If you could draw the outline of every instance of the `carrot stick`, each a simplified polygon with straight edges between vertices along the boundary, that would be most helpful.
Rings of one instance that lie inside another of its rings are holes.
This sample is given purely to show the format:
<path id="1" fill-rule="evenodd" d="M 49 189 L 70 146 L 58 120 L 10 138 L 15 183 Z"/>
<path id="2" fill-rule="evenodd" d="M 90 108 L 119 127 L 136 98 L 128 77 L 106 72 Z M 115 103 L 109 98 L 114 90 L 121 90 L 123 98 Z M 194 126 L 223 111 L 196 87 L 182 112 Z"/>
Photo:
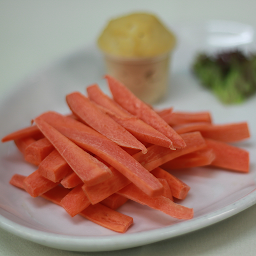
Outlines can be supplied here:
<path id="1" fill-rule="evenodd" d="M 172 126 L 184 124 L 189 123 L 200 122 L 212 123 L 212 118 L 210 112 L 206 111 L 198 112 L 188 112 L 176 111 L 178 112 L 174 112 L 167 114 L 168 113 L 161 114 L 163 113 L 159 113 L 162 118 L 170 125 Z"/>
<path id="2" fill-rule="evenodd" d="M 165 116 L 170 116 L 171 115 L 173 111 L 173 107 L 169 107 L 161 110 L 155 110 L 157 114 L 163 118 L 163 120 Z"/>
<path id="3" fill-rule="evenodd" d="M 164 169 L 171 170 L 188 168 L 204 166 L 210 165 L 213 161 L 215 159 L 215 155 L 212 149 L 208 148 L 204 148 L 204 149 L 199 150 L 179 157 L 172 160 L 166 163 L 161 166 Z"/>
<path id="4" fill-rule="evenodd" d="M 78 92 L 74 92 L 66 96 L 66 100 L 71 110 L 84 122 L 93 128 L 97 131 L 116 143 L 121 146 L 130 148 L 134 148 L 139 149 L 146 153 L 146 147 L 140 142 L 130 133 L 120 125 L 100 110 L 97 105 L 92 102 L 82 94 Z"/>
<path id="5" fill-rule="evenodd" d="M 55 183 L 51 181 L 40 175 L 39 171 L 37 170 L 36 170 L 24 179 L 24 187 L 27 192 L 33 197 L 36 197 L 41 195 L 51 189 L 57 186 L 60 183 Z"/>
<path id="6" fill-rule="evenodd" d="M 113 175 L 111 178 L 99 184 L 92 186 L 87 186 L 83 185 L 82 189 L 83 189 L 89 200 L 90 200 L 91 204 L 96 204 L 100 202 L 118 191 L 128 185 L 131 181 L 125 177 L 122 173 L 113 168 L 111 168 Z"/>
<path id="7" fill-rule="evenodd" d="M 88 185 L 94 185 L 103 181 L 104 180 L 109 178 L 112 174 L 108 167 L 98 160 L 87 153 L 55 129 L 50 125 L 41 119 L 36 117 L 35 121 L 37 125 L 42 132 L 49 141 L 53 144 L 55 148 L 66 161 L 73 170 L 80 178 L 82 181 Z"/>
<path id="8" fill-rule="evenodd" d="M 100 204 L 92 205 L 89 206 L 79 214 L 81 215 L 89 220 L 106 228 L 113 230 L 117 232 L 122 233 L 126 232 L 129 227 L 133 224 L 133 218 L 113 210 L 99 203 Z"/>
<path id="9" fill-rule="evenodd" d="M 241 148 L 236 147 L 228 144 L 227 143 L 214 140 L 210 139 L 206 139 L 207 147 L 213 150 L 214 154 L 215 154 L 215 158 L 211 164 L 213 166 L 234 171 L 242 172 L 247 173 L 249 172 L 249 167 L 250 163 L 249 158 L 249 152 Z"/>
<path id="10" fill-rule="evenodd" d="M 206 147 L 205 141 L 199 132 L 195 132 L 193 133 L 185 134 L 181 135 L 186 143 L 187 147 L 183 149 L 171 150 L 167 148 L 161 147 L 155 145 L 148 147 L 148 153 L 145 155 L 140 152 L 132 156 L 143 165 L 149 171 L 151 171 L 157 167 L 175 158 L 180 156 Z M 95 204 L 103 200 L 112 194 L 115 193 L 129 184 L 131 183 L 126 177 L 116 170 L 111 168 L 113 175 L 111 178 L 101 183 L 94 186 L 84 186 L 82 187 L 91 203 Z"/>
<path id="11" fill-rule="evenodd" d="M 24 189 L 24 180 L 26 177 L 26 176 L 18 174 L 14 174 L 11 178 L 9 182 L 12 185 L 18 188 L 23 189 Z"/>
<path id="12" fill-rule="evenodd" d="M 147 142 L 153 144 L 159 145 L 165 147 L 171 147 L 172 143 L 168 138 L 158 131 L 151 126 L 144 122 L 140 119 L 131 114 L 125 110 L 119 105 L 109 97 L 101 91 L 97 84 L 87 87 L 87 91 L 89 99 L 101 106 L 103 111 L 106 113 L 119 124 L 126 129 L 138 139 L 144 142 Z"/>
<path id="13" fill-rule="evenodd" d="M 37 166 L 41 163 L 46 156 L 50 154 L 50 153 L 54 148 L 50 141 L 46 138 L 42 138 L 32 143 L 25 148 L 24 153 L 24 157 L 26 161 L 33 164 Z"/>
<path id="14" fill-rule="evenodd" d="M 113 142 L 84 124 L 72 119 L 65 117 L 53 112 L 47 112 L 40 116 L 39 118 L 44 120 L 52 125 L 56 129 L 71 140 L 76 143 L 80 147 L 93 153 L 105 161 L 119 171 L 132 182 L 138 186 L 146 193 L 152 196 L 159 195 L 163 192 L 163 188 L 161 183 L 142 166 L 131 156 L 117 145 Z M 169 150 L 168 147 L 164 149 Z"/>
<path id="15" fill-rule="evenodd" d="M 250 137 L 249 127 L 247 122 L 242 122 L 238 123 L 235 123 L 219 125 L 212 125 L 208 127 L 206 127 L 200 130 L 200 131 L 203 136 L 203 137 L 224 142 L 237 142 L 246 139 Z"/>
<path id="16" fill-rule="evenodd" d="M 166 179 L 164 178 L 158 178 L 158 179 L 162 184 L 164 188 L 164 192 L 162 196 L 166 197 L 167 198 L 168 198 L 173 201 L 173 198 L 171 189 Z"/>
<path id="17" fill-rule="evenodd" d="M 79 178 L 75 172 L 72 172 L 63 179 L 61 181 L 61 185 L 66 188 L 73 188 L 82 183 L 83 183 L 81 179 Z"/>
<path id="18" fill-rule="evenodd" d="M 78 214 L 85 218 L 101 226 L 117 232 L 123 233 L 127 231 L 127 230 L 133 223 L 133 218 L 123 214 L 115 211 L 99 203 L 95 205 L 90 205 L 85 209 Z M 60 186 L 54 188 L 41 195 L 44 198 L 60 206 L 61 206 L 61 202 L 64 197 L 70 192 L 69 190 Z M 24 189 L 24 184 L 23 182 L 26 176 L 16 174 L 11 177 L 10 183 L 14 186 Z"/>
<path id="19" fill-rule="evenodd" d="M 40 130 L 36 127 L 38 126 L 32 125 L 34 126 L 29 126 L 11 133 L 2 138 L 1 142 L 6 142 L 11 140 L 15 140 L 27 137 L 32 137 L 37 136 L 41 134 Z"/>
<path id="20" fill-rule="evenodd" d="M 14 142 L 16 146 L 23 155 L 24 155 L 26 147 L 33 143 L 34 141 L 35 143 L 35 139 L 31 137 L 25 137 L 23 138 L 14 140 Z"/>
<path id="21" fill-rule="evenodd" d="M 187 146 L 186 147 L 182 149 L 178 149 L 170 152 L 167 148 L 161 147 L 155 145 L 148 147 L 148 152 L 144 157 L 142 154 L 138 153 L 132 156 L 136 159 L 136 160 L 142 164 L 146 169 L 151 171 L 152 170 L 161 165 L 178 157 L 195 151 L 206 147 L 206 144 L 204 139 L 199 132 L 191 132 L 193 133 L 182 134 L 181 136 L 185 142 Z"/>
<path id="22" fill-rule="evenodd" d="M 166 179 L 170 187 L 173 197 L 177 198 L 182 200 L 185 199 L 190 189 L 190 187 L 182 181 L 168 172 L 158 167 L 152 171 L 152 174 L 156 176 L 158 178 L 162 178 Z"/>
<path id="23" fill-rule="evenodd" d="M 120 207 L 128 201 L 128 199 L 127 198 L 115 193 L 111 195 L 102 201 L 101 200 L 101 204 L 102 204 L 114 210 L 118 209 Z"/>
<path id="24" fill-rule="evenodd" d="M 90 202 L 82 189 L 82 184 L 81 184 L 71 190 L 61 201 L 61 205 L 71 217 L 73 217 L 81 212 L 87 207 L 90 205 Z"/>
<path id="25" fill-rule="evenodd" d="M 199 131 L 201 132 L 202 130 L 206 129 L 211 126 L 211 124 L 206 122 L 194 122 L 192 123 L 187 123 L 173 126 L 173 129 L 179 134 L 190 132 Z"/>
<path id="26" fill-rule="evenodd" d="M 172 200 L 163 196 L 154 197 L 150 197 L 141 191 L 135 186 L 132 183 L 127 186 L 117 193 L 141 204 L 146 205 L 154 209 L 159 210 L 175 218 L 182 219 L 189 219 L 193 218 L 193 209 L 174 203 Z"/>
<path id="27" fill-rule="evenodd" d="M 43 161 L 39 164 L 38 169 L 39 173 L 44 177 L 54 182 L 58 182 L 68 175 L 69 173 L 73 173 L 73 171 L 62 156 L 60 155 L 58 151 L 54 149 L 49 155 L 45 157 Z"/>
<path id="28" fill-rule="evenodd" d="M 249 127 L 247 122 L 242 122 L 238 123 L 233 123 L 229 124 L 215 125 L 207 123 L 192 123 L 184 124 L 176 126 L 173 127 L 177 133 L 181 134 L 182 133 L 196 131 L 200 131 L 203 137 L 207 138 L 221 141 L 226 142 L 235 142 L 240 141 L 246 139 L 250 137 Z"/>
<path id="29" fill-rule="evenodd" d="M 60 186 L 56 186 L 41 195 L 41 197 L 42 197 L 56 204 L 60 205 L 60 203 L 63 197 L 67 195 L 70 191 Z M 25 189 L 24 182 L 25 178 L 26 180 L 26 176 L 18 174 L 14 174 L 10 180 L 9 183 L 14 186 L 24 190 Z"/>
<path id="30" fill-rule="evenodd" d="M 43 135 L 36 125 L 32 125 L 18 130 L 9 134 L 2 138 L 2 142 L 6 142 L 11 140 L 15 140 L 27 137 L 31 137 L 35 139 L 36 140 L 43 138 Z M 74 119 L 78 119 L 77 116 L 76 116 L 71 113 L 71 114 L 66 115 L 66 116 Z M 33 124 L 33 121 L 32 122 Z"/>
<path id="31" fill-rule="evenodd" d="M 113 96 L 114 100 L 125 109 L 132 114 L 136 116 L 157 130 L 163 134 L 172 141 L 173 144 L 172 149 L 180 148 L 184 148 L 186 146 L 184 141 L 155 111 L 146 104 L 139 99 L 133 94 L 122 84 L 113 78 L 108 75 L 104 77 L 106 77 L 109 87 Z"/>

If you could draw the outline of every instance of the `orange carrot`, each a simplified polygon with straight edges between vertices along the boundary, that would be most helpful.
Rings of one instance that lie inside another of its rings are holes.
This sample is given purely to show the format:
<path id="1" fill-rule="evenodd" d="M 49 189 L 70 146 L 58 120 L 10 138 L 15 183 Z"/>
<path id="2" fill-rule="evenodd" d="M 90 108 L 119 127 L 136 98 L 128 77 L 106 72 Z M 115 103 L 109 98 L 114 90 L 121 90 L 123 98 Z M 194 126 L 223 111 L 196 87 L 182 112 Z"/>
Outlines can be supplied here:
<path id="1" fill-rule="evenodd" d="M 151 171 L 162 164 L 182 155 L 198 150 L 202 148 L 207 147 L 205 141 L 199 132 L 195 132 L 188 134 L 183 134 L 182 136 L 187 145 L 187 147 L 183 149 L 171 150 L 167 148 L 161 147 L 155 145 L 148 147 L 148 153 L 145 155 L 140 152 L 132 156 L 139 161 L 149 171 Z M 111 168 L 113 175 L 111 178 L 101 183 L 94 186 L 83 186 L 83 189 L 91 203 L 95 204 L 103 200 L 112 194 L 115 193 L 129 184 L 130 182 L 129 180 L 116 170 Z"/>
<path id="2" fill-rule="evenodd" d="M 102 201 L 101 200 L 101 204 L 102 204 L 114 210 L 118 209 L 120 207 L 128 201 L 128 199 L 127 198 L 115 193 L 111 195 Z"/>
<path id="3" fill-rule="evenodd" d="M 224 142 L 237 142 L 246 139 L 250 137 L 249 127 L 247 122 L 242 122 L 238 123 L 235 123 L 219 125 L 212 125 L 208 127 L 206 127 L 201 130 L 200 131 L 203 136 L 203 137 Z"/>
<path id="4" fill-rule="evenodd" d="M 78 214 L 83 217 L 99 225 L 114 231 L 122 233 L 126 232 L 129 227 L 133 224 L 133 218 L 123 214 L 115 211 L 99 203 L 95 205 L 90 205 L 85 209 Z M 41 196 L 46 199 L 56 204 L 61 206 L 61 202 L 64 197 L 70 192 L 69 190 L 60 186 L 57 186 L 43 194 Z M 14 186 L 24 189 L 24 184 L 23 182 L 26 176 L 16 174 L 11 177 L 10 183 Z"/>
<path id="5" fill-rule="evenodd" d="M 26 176 L 18 174 L 14 174 L 11 178 L 9 182 L 12 185 L 21 189 L 24 189 L 24 180 L 26 177 Z"/>
<path id="6" fill-rule="evenodd" d="M 154 209 L 159 210 L 175 218 L 182 219 L 189 219 L 193 218 L 193 209 L 174 203 L 172 200 L 163 196 L 154 197 L 150 197 L 144 193 L 131 183 L 117 193 L 141 204 L 146 205 Z"/>
<path id="7" fill-rule="evenodd" d="M 82 184 L 81 184 L 71 190 L 61 201 L 61 205 L 71 217 L 73 217 L 81 212 L 87 207 L 90 205 L 90 202 L 82 189 Z"/>
<path id="8" fill-rule="evenodd" d="M 151 126 L 144 122 L 140 119 L 126 111 L 119 105 L 109 97 L 101 91 L 97 84 L 87 87 L 87 92 L 90 100 L 101 106 L 103 111 L 106 113 L 119 124 L 126 129 L 138 139 L 141 141 L 166 147 L 171 147 L 172 143 L 168 138 L 158 131 Z"/>
<path id="9" fill-rule="evenodd" d="M 169 161 L 182 155 L 187 154 L 206 147 L 206 144 L 204 139 L 199 132 L 191 132 L 193 133 L 182 134 L 181 136 L 185 142 L 187 146 L 186 147 L 182 149 L 178 149 L 170 152 L 167 148 L 161 147 L 155 145 L 148 147 L 148 152 L 144 157 L 142 154 L 138 153 L 132 156 L 136 159 L 136 160 L 142 164 L 147 170 L 152 170 L 161 165 Z"/>
<path id="10" fill-rule="evenodd" d="M 111 178 L 99 184 L 92 186 L 87 186 L 83 185 L 82 189 L 83 189 L 89 200 L 90 200 L 91 204 L 95 204 L 100 202 L 118 191 L 128 185 L 131 181 L 125 177 L 125 176 L 115 169 L 111 168 L 113 175 Z"/>
<path id="11" fill-rule="evenodd" d="M 50 154 L 50 153 L 54 148 L 50 141 L 47 139 L 46 138 L 42 138 L 32 143 L 25 148 L 24 153 L 25 160 L 28 162 L 38 166 L 43 160 L 46 156 Z"/>
<path id="12" fill-rule="evenodd" d="M 1 142 L 6 142 L 11 140 L 15 140 L 27 137 L 32 137 L 37 136 L 42 133 L 40 131 L 37 127 L 38 126 L 32 125 L 34 126 L 29 126 L 11 133 L 2 138 Z"/>
<path id="13" fill-rule="evenodd" d="M 157 114 L 163 118 L 164 120 L 165 118 L 163 117 L 168 116 L 170 116 L 171 115 L 173 111 L 173 107 L 170 107 L 160 110 L 155 109 L 157 110 L 155 110 Z"/>
<path id="14" fill-rule="evenodd" d="M 164 169 L 171 170 L 188 168 L 204 166 L 210 165 L 213 161 L 215 159 L 215 155 L 212 149 L 208 148 L 204 148 L 204 149 L 199 150 L 179 157 L 172 160 L 166 163 L 161 166 Z"/>
<path id="15" fill-rule="evenodd" d="M 240 141 L 246 139 L 250 137 L 249 127 L 247 122 L 234 123 L 228 124 L 224 124 L 220 125 L 205 123 L 201 123 L 197 122 L 199 123 L 191 123 L 174 126 L 175 131 L 180 134 L 185 132 L 200 131 L 203 137 L 207 138 L 221 141 L 226 142 L 235 142 Z"/>
<path id="16" fill-rule="evenodd" d="M 89 127 L 77 121 L 60 115 L 53 112 L 49 112 L 42 114 L 39 118 L 44 120 L 52 125 L 56 129 L 78 145 L 82 148 L 89 151 L 93 153 L 108 163 L 119 171 L 132 182 L 136 184 L 139 187 L 146 193 L 153 196 L 159 195 L 163 192 L 163 188 L 161 183 L 142 166 L 131 156 L 116 144 L 107 138 L 97 132 L 93 130 Z M 169 150 L 168 147 L 164 149 Z"/>
<path id="17" fill-rule="evenodd" d="M 60 155 L 58 151 L 54 149 L 49 155 L 45 157 L 43 161 L 39 164 L 38 169 L 39 173 L 44 177 L 54 182 L 58 182 L 68 175 L 68 174 L 73 173 L 72 169 L 70 167 L 62 156 Z"/>
<path id="18" fill-rule="evenodd" d="M 35 121 L 37 125 L 42 132 L 49 141 L 53 144 L 55 148 L 66 161 L 73 170 L 81 179 L 85 183 L 89 185 L 94 185 L 103 181 L 104 180 L 109 178 L 112 174 L 109 168 L 101 162 L 87 153 L 55 129 L 50 125 L 41 119 L 36 117 Z"/>
<path id="19" fill-rule="evenodd" d="M 73 188 L 83 183 L 81 179 L 79 178 L 75 172 L 73 172 L 71 173 L 61 180 L 61 185 L 66 188 Z"/>
<path id="20" fill-rule="evenodd" d="M 163 134 L 172 141 L 173 144 L 172 149 L 180 148 L 184 148 L 186 146 L 184 141 L 165 121 L 151 108 L 146 104 L 139 99 L 133 94 L 122 84 L 118 81 L 108 75 L 106 77 L 109 87 L 113 96 L 114 100 L 125 109 L 145 122 Z"/>
<path id="21" fill-rule="evenodd" d="M 100 204 L 92 205 L 88 206 L 87 208 L 80 213 L 80 215 L 95 223 L 100 225 L 106 228 L 113 230 L 117 232 L 122 233 L 126 232 L 129 227 L 133 224 L 133 218 L 113 210 L 99 203 Z"/>
<path id="22" fill-rule="evenodd" d="M 179 179 L 163 169 L 158 167 L 152 171 L 152 174 L 156 176 L 158 178 L 162 178 L 166 179 L 170 187 L 173 197 L 177 198 L 178 199 L 185 199 L 190 189 L 190 187 Z"/>
<path id="23" fill-rule="evenodd" d="M 171 189 L 166 179 L 164 178 L 158 178 L 158 179 L 162 184 L 164 188 L 164 191 L 163 196 L 167 198 L 168 198 L 173 201 L 173 198 Z"/>
<path id="24" fill-rule="evenodd" d="M 158 112 L 163 119 L 170 125 L 172 126 L 184 124 L 188 123 L 201 122 L 212 123 L 212 118 L 210 112 L 206 111 L 198 112 L 188 112 L 176 111 L 168 114 L 166 113 L 163 114 Z"/>
<path id="25" fill-rule="evenodd" d="M 44 137 L 43 135 L 36 125 L 32 125 L 18 130 L 9 134 L 2 138 L 2 142 L 6 142 L 11 140 L 15 140 L 27 137 L 31 137 L 35 139 L 36 140 L 40 139 Z M 76 116 L 71 113 L 71 114 L 66 115 L 66 116 L 74 119 L 78 119 L 77 116 Z M 32 123 L 34 122 L 32 119 Z"/>
<path id="26" fill-rule="evenodd" d="M 211 164 L 213 166 L 214 166 L 225 169 L 241 172 L 248 173 L 249 171 L 249 167 L 250 163 L 249 158 L 249 152 L 241 148 L 236 147 L 223 142 L 218 141 L 210 139 L 206 139 L 207 147 L 213 150 L 214 154 L 215 154 L 215 158 Z"/>
<path id="27" fill-rule="evenodd" d="M 173 126 L 173 129 L 179 134 L 188 133 L 186 132 L 202 131 L 204 129 L 206 129 L 211 126 L 211 124 L 207 122 L 191 122 L 193 123 L 189 123 L 181 124 Z"/>
<path id="28" fill-rule="evenodd" d="M 51 189 L 57 186 L 58 184 L 51 181 L 40 175 L 39 171 L 37 170 L 36 170 L 24 179 L 24 187 L 27 192 L 33 197 L 36 197 L 41 195 Z"/>
<path id="29" fill-rule="evenodd" d="M 111 118 L 101 111 L 97 106 L 97 105 L 92 102 L 82 94 L 78 92 L 74 92 L 66 96 L 66 100 L 71 110 L 84 122 L 105 136 L 119 145 L 124 147 L 133 148 L 139 149 L 146 153 L 146 147 L 140 142 L 130 133 L 120 125 Z"/>
<path id="30" fill-rule="evenodd" d="M 14 140 L 14 142 L 17 147 L 22 154 L 26 153 L 25 152 L 26 147 L 33 143 L 34 141 L 35 143 L 35 139 L 31 137 L 25 137 L 23 138 Z"/>

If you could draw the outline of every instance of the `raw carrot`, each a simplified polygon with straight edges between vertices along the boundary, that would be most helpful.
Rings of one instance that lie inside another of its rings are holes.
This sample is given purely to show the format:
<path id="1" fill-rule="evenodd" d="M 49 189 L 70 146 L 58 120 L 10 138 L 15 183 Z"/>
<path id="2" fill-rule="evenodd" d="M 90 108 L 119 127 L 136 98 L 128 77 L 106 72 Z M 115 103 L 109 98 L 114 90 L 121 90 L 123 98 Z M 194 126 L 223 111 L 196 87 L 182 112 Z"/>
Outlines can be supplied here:
<path id="1" fill-rule="evenodd" d="M 171 112 L 173 113 L 165 114 L 160 113 L 160 115 L 168 124 L 172 126 L 189 123 L 199 122 L 203 122 L 212 123 L 212 118 L 210 112 L 206 111 L 198 112 L 188 112 L 176 111 Z"/>
<path id="2" fill-rule="evenodd" d="M 141 141 L 166 147 L 171 147 L 172 143 L 169 138 L 168 138 L 158 131 L 137 117 L 131 114 L 124 109 L 109 97 L 101 91 L 97 84 L 87 87 L 87 92 L 90 100 L 101 106 L 103 111 L 106 113 L 119 124 L 126 129 L 138 139 Z"/>
<path id="3" fill-rule="evenodd" d="M 215 154 L 215 158 L 210 165 L 225 169 L 241 172 L 248 173 L 249 171 L 250 166 L 249 156 L 249 152 L 241 148 L 236 147 L 228 144 L 227 143 L 214 140 L 210 139 L 206 139 L 207 147 L 213 150 L 214 154 Z"/>
<path id="4" fill-rule="evenodd" d="M 115 193 L 111 195 L 102 201 L 101 200 L 101 204 L 102 204 L 114 210 L 118 209 L 120 207 L 128 201 L 128 199 L 127 198 Z"/>
<path id="5" fill-rule="evenodd" d="M 133 224 L 133 218 L 113 210 L 99 203 L 100 204 L 92 205 L 88 206 L 87 208 L 80 213 L 80 215 L 95 223 L 100 225 L 106 228 L 113 230 L 117 232 L 122 233 L 126 232 L 129 227 Z"/>
<path id="6" fill-rule="evenodd" d="M 174 176 L 170 173 L 161 168 L 158 167 L 152 171 L 153 176 L 154 175 L 158 178 L 165 178 L 168 183 L 170 187 L 173 197 L 177 198 L 182 200 L 185 199 L 190 189 L 190 186 L 189 186 L 176 177 Z"/>
<path id="7" fill-rule="evenodd" d="M 90 205 L 90 202 L 82 189 L 82 184 L 81 184 L 71 190 L 61 201 L 61 205 L 71 217 L 73 217 L 81 212 L 87 207 Z"/>
<path id="8" fill-rule="evenodd" d="M 104 180 L 109 178 L 112 174 L 109 168 L 101 162 L 83 150 L 63 135 L 50 125 L 41 119 L 36 117 L 35 121 L 37 125 L 42 132 L 49 141 L 53 144 L 55 148 L 66 161 L 73 170 L 81 179 L 85 183 L 89 185 L 94 185 L 103 181 Z"/>
<path id="9" fill-rule="evenodd" d="M 205 148 L 200 150 L 184 155 L 174 159 L 166 163 L 161 166 L 163 169 L 171 170 L 188 168 L 204 166 L 207 166 L 211 164 L 215 158 L 215 155 L 212 149 L 208 148 Z"/>
<path id="10" fill-rule="evenodd" d="M 167 107 L 169 108 L 165 108 L 161 110 L 156 110 L 158 109 L 155 110 L 157 114 L 163 118 L 164 119 L 166 119 L 162 117 L 169 116 L 171 115 L 173 111 L 173 107 Z"/>
<path id="11" fill-rule="evenodd" d="M 41 163 L 46 156 L 50 154 L 50 153 L 54 148 L 50 141 L 46 138 L 42 138 L 32 143 L 25 148 L 24 153 L 24 157 L 26 161 L 33 164 L 37 166 Z"/>
<path id="12" fill-rule="evenodd" d="M 187 154 L 206 147 L 205 139 L 201 136 L 200 132 L 194 132 L 190 133 L 182 134 L 181 136 L 185 142 L 187 146 L 185 148 L 174 150 L 176 151 L 171 151 L 166 148 L 157 146 L 155 145 L 148 147 L 148 152 L 144 157 L 142 154 L 138 153 L 132 156 L 136 159 L 136 160 L 142 164 L 147 170 L 152 170 L 159 166 L 160 166 L 169 161 L 185 154 Z"/>
<path id="13" fill-rule="evenodd" d="M 172 150 L 154 145 L 148 148 L 148 153 L 145 155 L 140 152 L 132 156 L 143 165 L 149 171 L 151 171 L 162 164 L 182 155 L 204 148 L 206 145 L 205 141 L 199 132 L 195 132 L 193 133 L 185 134 L 181 135 L 185 141 L 187 145 L 185 149 Z M 129 180 L 119 172 L 113 168 L 112 170 L 113 176 L 109 179 L 101 183 L 94 186 L 83 186 L 83 189 L 91 203 L 95 204 L 103 200 L 112 194 L 115 193 L 129 184 L 131 184 Z"/>
<path id="14" fill-rule="evenodd" d="M 15 140 L 27 137 L 31 137 L 35 139 L 36 140 L 43 138 L 43 135 L 36 125 L 32 125 L 18 130 L 7 135 L 3 137 L 1 141 L 3 142 L 12 141 L 10 140 Z M 75 119 L 79 119 L 75 115 L 71 113 L 65 116 Z M 32 122 L 33 124 L 33 119 Z"/>
<path id="15" fill-rule="evenodd" d="M 53 112 L 46 112 L 37 118 L 43 119 L 64 135 L 74 142 L 80 147 L 93 153 L 108 163 L 120 172 L 132 182 L 136 184 L 139 187 L 146 193 L 153 196 L 162 194 L 163 188 L 161 183 L 142 166 L 131 156 L 116 144 L 107 138 L 97 132 L 93 130 L 89 127 L 75 120 L 65 117 Z M 169 150 L 168 147 L 164 149 Z"/>
<path id="16" fill-rule="evenodd" d="M 70 191 L 69 190 L 64 188 L 61 186 L 56 186 L 41 195 L 44 198 L 56 204 L 60 205 L 60 203 L 63 197 L 67 195 Z M 26 176 L 18 174 L 14 174 L 11 179 L 9 183 L 12 185 L 24 190 L 25 189 L 24 182 L 25 178 L 26 180 Z"/>
<path id="17" fill-rule="evenodd" d="M 158 179 L 162 184 L 164 188 L 164 192 L 162 196 L 166 197 L 167 198 L 168 198 L 173 201 L 173 198 L 171 189 L 166 179 L 164 178 L 158 178 Z"/>
<path id="18" fill-rule="evenodd" d="M 12 185 L 21 189 L 24 189 L 24 180 L 26 177 L 26 176 L 19 174 L 14 174 L 11 178 L 9 182 Z"/>
<path id="19" fill-rule="evenodd" d="M 182 133 L 196 131 L 200 131 L 203 136 L 203 137 L 207 138 L 221 141 L 226 142 L 237 142 L 246 139 L 250 137 L 249 127 L 247 122 L 243 122 L 227 124 L 223 124 L 219 125 L 206 123 L 201 123 L 197 122 L 199 123 L 192 123 L 184 124 L 176 126 L 173 127 L 177 133 L 181 134 Z"/>
<path id="20" fill-rule="evenodd" d="M 211 124 L 207 122 L 193 122 L 191 123 L 187 123 L 173 126 L 173 129 L 179 134 L 187 133 L 188 132 L 201 131 L 206 128 L 206 129 L 211 126 Z"/>
<path id="21" fill-rule="evenodd" d="M 38 169 L 39 173 L 44 177 L 54 182 L 58 182 L 68 175 L 68 174 L 73 173 L 73 171 L 62 156 L 60 155 L 58 151 L 54 149 L 50 154 L 43 159 L 43 161 L 39 164 Z"/>
<path id="22" fill-rule="evenodd" d="M 84 122 L 105 136 L 119 145 L 124 147 L 140 149 L 144 153 L 146 153 L 146 147 L 139 141 L 130 133 L 120 125 L 111 118 L 101 111 L 97 106 L 97 105 L 92 102 L 85 96 L 78 92 L 74 92 L 66 96 L 66 100 L 71 110 Z"/>
<path id="23" fill-rule="evenodd" d="M 182 219 L 189 219 L 193 218 L 193 210 L 192 208 L 188 208 L 184 206 L 175 203 L 171 200 L 170 199 L 163 196 L 154 197 L 150 197 L 144 193 L 131 183 L 117 193 L 141 204 L 146 205 L 154 209 L 159 210 L 175 218 Z"/>
<path id="24" fill-rule="evenodd" d="M 55 183 L 51 181 L 40 175 L 39 171 L 37 170 L 36 170 L 24 179 L 24 187 L 27 192 L 33 197 L 36 197 L 41 195 L 51 189 L 57 186 L 60 183 Z"/>
<path id="25" fill-rule="evenodd" d="M 37 136 L 41 134 L 40 130 L 36 127 L 38 126 L 32 125 L 34 126 L 29 126 L 11 133 L 2 138 L 1 142 L 6 142 L 11 140 L 15 140 L 27 137 L 32 137 Z"/>
<path id="26" fill-rule="evenodd" d="M 61 180 L 61 185 L 66 188 L 73 188 L 83 183 L 81 179 L 79 178 L 75 172 L 73 172 L 71 173 Z"/>
<path id="27" fill-rule="evenodd" d="M 133 218 L 123 214 L 115 211 L 99 203 L 95 205 L 90 205 L 85 209 L 78 214 L 85 218 L 101 226 L 117 232 L 123 233 L 127 231 L 127 230 L 133 223 Z M 54 188 L 41 195 L 44 198 L 60 206 L 61 206 L 61 202 L 64 197 L 70 192 L 69 190 L 60 186 Z M 14 186 L 24 189 L 24 184 L 23 182 L 26 176 L 16 174 L 11 177 L 10 183 Z"/>
<path id="28" fill-rule="evenodd" d="M 25 137 L 23 138 L 14 140 L 14 142 L 16 146 L 23 155 L 24 155 L 26 147 L 33 143 L 34 141 L 35 143 L 35 139 L 31 137 Z"/>
<path id="29" fill-rule="evenodd" d="M 129 184 L 130 184 L 130 180 L 125 177 L 125 176 L 115 169 L 111 168 L 113 175 L 111 178 L 99 184 L 92 186 L 87 186 L 83 185 L 82 189 L 83 189 L 89 200 L 90 200 L 91 204 L 96 204 L 100 202 L 115 193 Z"/>
<path id="30" fill-rule="evenodd" d="M 151 108 L 146 104 L 139 99 L 133 94 L 122 84 L 107 74 L 106 78 L 108 82 L 109 87 L 113 96 L 114 100 L 125 109 L 145 122 L 163 134 L 172 141 L 173 145 L 171 148 L 175 149 L 178 148 L 184 148 L 186 145 L 184 141 L 172 128 Z"/>
<path id="31" fill-rule="evenodd" d="M 235 123 L 219 125 L 212 125 L 208 127 L 206 127 L 200 130 L 200 131 L 203 136 L 203 137 L 207 138 L 224 142 L 237 142 L 242 140 L 247 139 L 250 137 L 249 127 L 247 122 L 242 122 L 238 123 Z"/>

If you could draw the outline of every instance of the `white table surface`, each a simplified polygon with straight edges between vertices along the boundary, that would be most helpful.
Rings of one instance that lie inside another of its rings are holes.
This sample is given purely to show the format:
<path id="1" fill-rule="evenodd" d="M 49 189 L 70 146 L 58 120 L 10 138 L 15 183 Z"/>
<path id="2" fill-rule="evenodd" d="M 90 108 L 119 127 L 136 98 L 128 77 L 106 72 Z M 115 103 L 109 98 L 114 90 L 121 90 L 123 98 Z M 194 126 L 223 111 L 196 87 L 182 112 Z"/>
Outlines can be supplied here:
<path id="1" fill-rule="evenodd" d="M 180 1 L 160 0 L 131 0 L 127 1 L 117 0 L 76 0 L 72 1 L 48 0 L 41 1 L 29 0 L 0 0 L 0 96 L 3 97 L 5 93 L 21 80 L 25 78 L 34 72 L 59 58 L 72 52 L 77 49 L 94 42 L 107 21 L 112 17 L 133 11 L 143 10 L 153 12 L 170 24 L 175 24 L 181 22 L 198 22 L 210 19 L 219 19 L 234 20 L 256 26 L 256 1 L 252 0 L 235 1 L 231 0 L 220 0 L 210 1 L 202 0 Z M 158 255 L 192 256 L 227 255 L 256 255 L 256 205 L 240 213 L 219 223 L 192 233 L 146 246 L 119 251 L 94 253 L 90 252 L 71 252 L 54 249 L 42 246 L 15 236 L 5 231 L 0 228 L 0 255 L 12 256 L 17 255 L 46 255 L 50 256 L 87 255 L 145 255 L 149 256 Z"/>

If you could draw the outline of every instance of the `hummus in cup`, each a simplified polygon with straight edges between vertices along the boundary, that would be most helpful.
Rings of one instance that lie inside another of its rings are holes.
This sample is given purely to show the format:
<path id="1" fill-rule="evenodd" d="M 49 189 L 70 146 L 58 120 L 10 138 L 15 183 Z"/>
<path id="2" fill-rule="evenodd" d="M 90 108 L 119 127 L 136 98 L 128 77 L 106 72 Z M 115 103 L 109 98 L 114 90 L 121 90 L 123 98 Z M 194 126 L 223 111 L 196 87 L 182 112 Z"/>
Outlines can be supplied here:
<path id="1" fill-rule="evenodd" d="M 114 19 L 109 22 L 101 34 L 98 39 L 98 45 L 104 55 L 107 71 L 108 74 L 114 77 L 126 86 L 138 97 L 145 102 L 151 104 L 156 102 L 162 98 L 166 91 L 169 81 L 169 66 L 171 54 L 175 46 L 176 42 L 174 34 L 164 26 L 162 22 L 154 15 L 146 13 L 133 13 L 131 14 Z"/>

